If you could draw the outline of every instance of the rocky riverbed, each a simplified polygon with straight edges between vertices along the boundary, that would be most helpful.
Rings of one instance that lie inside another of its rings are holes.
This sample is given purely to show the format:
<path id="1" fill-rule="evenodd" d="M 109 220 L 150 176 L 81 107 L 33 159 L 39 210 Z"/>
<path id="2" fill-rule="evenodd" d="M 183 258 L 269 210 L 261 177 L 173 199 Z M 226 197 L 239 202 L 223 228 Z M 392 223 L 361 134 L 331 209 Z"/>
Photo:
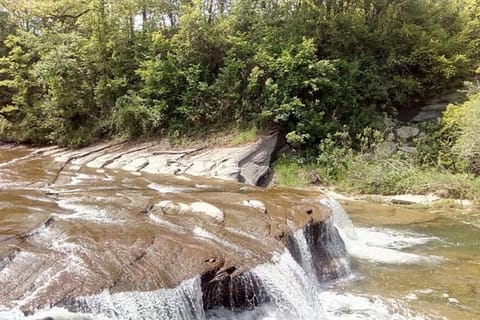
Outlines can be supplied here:
<path id="1" fill-rule="evenodd" d="M 0 306 L 31 313 L 40 308 L 59 306 L 76 311 L 90 311 L 84 299 L 107 291 L 111 294 L 126 292 L 146 292 L 175 287 L 187 280 L 199 276 L 204 308 L 249 308 L 268 298 L 261 284 L 248 272 L 254 267 L 269 261 L 288 247 L 294 252 L 299 250 L 292 236 L 298 230 L 305 230 L 318 257 L 313 269 L 320 279 L 335 278 L 343 267 L 336 259 L 336 253 L 329 251 L 329 243 L 335 241 L 342 243 L 329 218 L 329 210 L 319 202 L 321 193 L 278 188 L 268 190 L 224 180 L 193 176 L 192 173 L 231 178 L 235 168 L 236 178 L 255 184 L 265 171 L 265 144 L 273 146 L 269 138 L 256 144 L 219 150 L 163 151 L 152 144 L 126 147 L 122 144 L 104 144 L 76 151 L 55 148 L 33 149 L 3 146 L 0 157 L 1 182 L 0 267 Z M 130 170 L 141 158 L 146 164 Z"/>

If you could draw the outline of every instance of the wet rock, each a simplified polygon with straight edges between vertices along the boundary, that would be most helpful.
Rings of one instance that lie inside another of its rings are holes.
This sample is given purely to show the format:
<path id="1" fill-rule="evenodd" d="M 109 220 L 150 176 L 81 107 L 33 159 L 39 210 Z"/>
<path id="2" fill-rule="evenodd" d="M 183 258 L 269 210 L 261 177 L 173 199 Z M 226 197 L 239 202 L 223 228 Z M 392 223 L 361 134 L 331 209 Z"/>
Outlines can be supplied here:
<path id="1" fill-rule="evenodd" d="M 270 299 L 260 279 L 250 272 L 240 273 L 234 273 L 234 269 L 223 271 L 219 271 L 211 278 L 212 274 L 202 276 L 201 284 L 203 295 L 204 310 L 220 308 L 249 310 L 262 303 L 268 302 Z"/>
<path id="2" fill-rule="evenodd" d="M 244 200 L 242 203 L 242 205 L 256 209 L 262 213 L 266 213 L 267 212 L 266 207 L 264 203 L 258 200 Z"/>
<path id="3" fill-rule="evenodd" d="M 135 171 L 133 172 L 139 171 L 146 167 L 149 163 L 149 161 L 145 158 L 141 157 L 133 160 L 123 167 L 122 169 L 128 171 Z"/>
<path id="4" fill-rule="evenodd" d="M 272 261 L 273 256 L 284 251 L 286 244 L 294 233 L 309 224 L 313 225 L 326 219 L 329 211 L 318 203 L 318 192 L 307 190 L 271 189 L 265 190 L 250 186 L 246 187 L 235 183 L 189 176 L 190 181 L 184 181 L 172 176 L 153 177 L 147 173 L 138 178 L 126 172 L 105 169 L 109 180 L 104 180 L 106 173 L 97 173 L 96 169 L 83 167 L 80 172 L 72 172 L 66 165 L 63 175 L 74 178 L 81 174 L 85 175 L 84 184 L 50 185 L 49 190 L 56 198 L 46 197 L 36 202 L 24 196 L 44 197 L 42 193 L 32 189 L 6 190 L 8 200 L 14 202 L 24 201 L 30 209 L 33 202 L 38 210 L 35 215 L 54 213 L 55 219 L 49 219 L 47 214 L 36 224 L 28 214 L 13 227 L 12 236 L 0 250 L 0 268 L 3 274 L 15 275 L 0 278 L 0 305 L 14 308 L 30 314 L 38 309 L 53 306 L 65 307 L 69 310 L 90 310 L 87 301 L 98 303 L 97 308 L 102 308 L 104 300 L 117 294 L 127 296 L 133 293 L 144 293 L 146 297 L 159 290 L 172 290 L 188 279 L 201 279 L 205 307 L 248 308 L 268 300 L 264 286 L 251 270 L 260 265 Z M 46 178 L 37 173 L 43 171 L 36 166 L 31 180 L 48 182 L 52 173 L 49 166 L 45 172 Z M 153 187 L 172 186 L 189 192 L 161 192 Z M 329 270 L 323 273 L 331 274 L 335 263 L 329 260 L 323 264 Z M 12 181 L 16 182 L 24 170 L 12 171 Z M 125 161 L 123 156 L 110 163 L 116 166 Z M 35 164 L 52 165 L 44 159 Z M 256 163 L 259 158 L 252 157 L 251 161 Z M 199 155 L 189 154 L 189 159 Z M 269 214 L 259 214 L 267 209 Z M 196 185 L 208 188 L 192 188 Z M 246 209 L 245 202 L 252 207 Z"/>
<path id="5" fill-rule="evenodd" d="M 407 195 L 398 195 L 390 197 L 390 202 L 396 204 L 429 204 L 433 202 L 437 201 L 441 199 L 439 196 L 433 195 L 411 195 L 405 194 Z"/>
<path id="6" fill-rule="evenodd" d="M 206 215 L 210 217 L 214 218 L 217 223 L 222 223 L 224 220 L 224 213 L 218 208 L 208 203 L 204 202 L 195 202 L 190 204 L 190 206 L 189 206 L 193 213 L 205 214 Z"/>
<path id="7" fill-rule="evenodd" d="M 312 263 L 318 280 L 322 282 L 338 278 L 349 274 L 348 263 L 344 260 L 348 260 L 348 255 L 343 241 L 330 218 L 323 221 L 316 221 L 305 226 L 304 231 L 307 244 L 311 251 L 312 259 Z"/>

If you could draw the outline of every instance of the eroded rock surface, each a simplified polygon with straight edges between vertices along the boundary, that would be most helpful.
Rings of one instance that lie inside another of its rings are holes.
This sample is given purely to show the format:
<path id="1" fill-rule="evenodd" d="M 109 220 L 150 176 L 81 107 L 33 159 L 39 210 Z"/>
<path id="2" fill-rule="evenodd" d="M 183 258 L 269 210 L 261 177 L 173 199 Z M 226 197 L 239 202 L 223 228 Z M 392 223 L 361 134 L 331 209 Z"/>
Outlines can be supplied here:
<path id="1" fill-rule="evenodd" d="M 99 169 L 105 168 L 110 169 L 119 169 L 134 172 L 142 172 L 156 174 L 187 175 L 213 177 L 246 183 L 252 185 L 258 185 L 269 172 L 269 166 L 278 141 L 278 137 L 276 133 L 259 139 L 257 142 L 240 146 L 211 148 L 205 147 L 200 147 L 188 149 L 174 149 L 165 142 L 148 142 L 140 144 L 124 143 L 106 143 L 77 150 L 71 150 L 47 148 L 37 152 L 53 156 L 55 161 L 65 166 L 84 166 Z"/>
<path id="2" fill-rule="evenodd" d="M 164 288 L 174 288 L 187 279 L 200 276 L 204 308 L 224 307 L 229 308 L 252 306 L 269 298 L 261 293 L 263 289 L 249 270 L 271 260 L 273 255 L 282 253 L 294 233 L 302 229 L 308 230 L 310 242 L 320 252 L 326 252 L 319 243 L 326 235 L 324 222 L 330 212 L 318 202 L 319 194 L 315 192 L 286 189 L 267 190 L 228 181 L 189 176 L 185 179 L 141 171 L 140 176 L 118 169 L 128 165 L 124 159 L 138 153 L 139 157 L 149 159 L 143 146 L 132 152 L 112 155 L 111 150 L 126 150 L 120 145 L 104 145 L 73 152 L 50 148 L 34 151 L 26 149 L 2 150 L 0 157 L 2 181 L 0 216 L 0 306 L 7 308 L 18 308 L 27 313 L 49 306 L 62 306 L 73 310 L 87 308 L 84 297 L 92 297 L 106 291 L 112 294 L 131 292 L 148 292 Z M 335 257 L 323 254 L 316 263 L 319 274 L 332 274 Z M 266 158 L 252 151 L 250 164 L 260 166 Z M 53 164 L 47 153 L 62 161 Z M 57 169 L 63 166 L 60 176 Z"/>

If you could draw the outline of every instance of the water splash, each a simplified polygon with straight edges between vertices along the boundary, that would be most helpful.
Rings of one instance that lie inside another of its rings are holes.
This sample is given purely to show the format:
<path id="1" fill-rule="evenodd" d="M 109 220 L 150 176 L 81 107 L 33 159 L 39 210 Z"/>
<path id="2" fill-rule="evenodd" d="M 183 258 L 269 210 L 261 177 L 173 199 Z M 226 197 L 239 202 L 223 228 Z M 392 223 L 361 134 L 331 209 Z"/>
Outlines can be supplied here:
<path id="1" fill-rule="evenodd" d="M 49 309 L 40 310 L 34 314 L 29 316 L 24 316 L 20 310 L 0 311 L 0 320 L 41 320 L 45 319 L 64 320 L 91 320 L 95 319 L 124 320 L 128 319 L 145 320 L 155 320 L 159 319 L 178 320 L 201 320 L 206 319 L 203 309 L 202 291 L 200 285 L 200 278 L 198 277 L 182 282 L 178 287 L 171 289 L 165 289 L 149 292 L 134 292 L 112 293 L 105 291 L 98 295 L 76 299 L 70 302 L 63 308 L 58 307 Z"/>
<path id="2" fill-rule="evenodd" d="M 345 244 L 347 250 L 350 256 L 375 262 L 390 264 L 434 263 L 441 261 L 441 258 L 433 256 L 426 256 L 405 252 L 398 250 L 420 244 L 423 244 L 436 238 L 410 233 L 393 232 L 387 229 L 367 228 L 360 228 L 356 229 L 343 208 L 336 200 L 329 198 L 323 198 L 319 202 L 331 209 L 334 224 L 337 228 Z"/>
<path id="3" fill-rule="evenodd" d="M 252 272 L 261 282 L 267 293 L 270 301 L 252 310 L 237 312 L 225 309 L 210 310 L 206 314 L 206 319 L 211 320 L 275 320 L 279 319 L 292 320 L 316 320 L 320 319 L 331 320 L 416 320 L 426 319 L 423 315 L 413 313 L 402 304 L 392 299 L 383 299 L 377 296 L 357 295 L 337 292 L 330 288 L 325 288 L 311 277 L 304 268 L 298 264 L 288 250 L 284 250 L 283 254 L 275 256 L 272 262 L 254 268 Z"/>
<path id="4" fill-rule="evenodd" d="M 172 289 L 165 289 L 149 292 L 130 292 L 116 293 L 112 294 L 107 291 L 95 296 L 83 298 L 78 300 L 79 309 L 89 313 L 106 315 L 111 319 L 129 319 L 148 320 L 152 319 L 193 320 L 205 319 L 203 308 L 203 303 L 199 277 L 187 280 L 177 287 Z"/>

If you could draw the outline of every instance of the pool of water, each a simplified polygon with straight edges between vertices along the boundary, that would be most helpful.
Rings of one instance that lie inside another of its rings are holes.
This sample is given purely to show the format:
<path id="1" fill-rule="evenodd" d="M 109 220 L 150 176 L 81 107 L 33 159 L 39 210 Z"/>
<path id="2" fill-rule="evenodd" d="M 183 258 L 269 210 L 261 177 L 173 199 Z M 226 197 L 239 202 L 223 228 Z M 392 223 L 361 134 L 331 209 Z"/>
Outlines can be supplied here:
<path id="1" fill-rule="evenodd" d="M 378 238 L 390 235 L 392 241 L 391 246 L 401 248 L 404 237 L 410 237 L 419 241 L 405 248 L 400 251 L 428 257 L 436 257 L 430 261 L 420 261 L 416 263 L 385 263 L 363 259 L 353 259 L 356 277 L 351 281 L 344 283 L 343 290 L 354 293 L 375 296 L 402 301 L 409 309 L 430 319 L 480 319 L 480 241 L 479 216 L 475 211 L 467 210 L 413 210 L 400 207 L 358 202 L 343 204 L 361 235 L 363 230 L 372 233 L 377 232 Z"/>

